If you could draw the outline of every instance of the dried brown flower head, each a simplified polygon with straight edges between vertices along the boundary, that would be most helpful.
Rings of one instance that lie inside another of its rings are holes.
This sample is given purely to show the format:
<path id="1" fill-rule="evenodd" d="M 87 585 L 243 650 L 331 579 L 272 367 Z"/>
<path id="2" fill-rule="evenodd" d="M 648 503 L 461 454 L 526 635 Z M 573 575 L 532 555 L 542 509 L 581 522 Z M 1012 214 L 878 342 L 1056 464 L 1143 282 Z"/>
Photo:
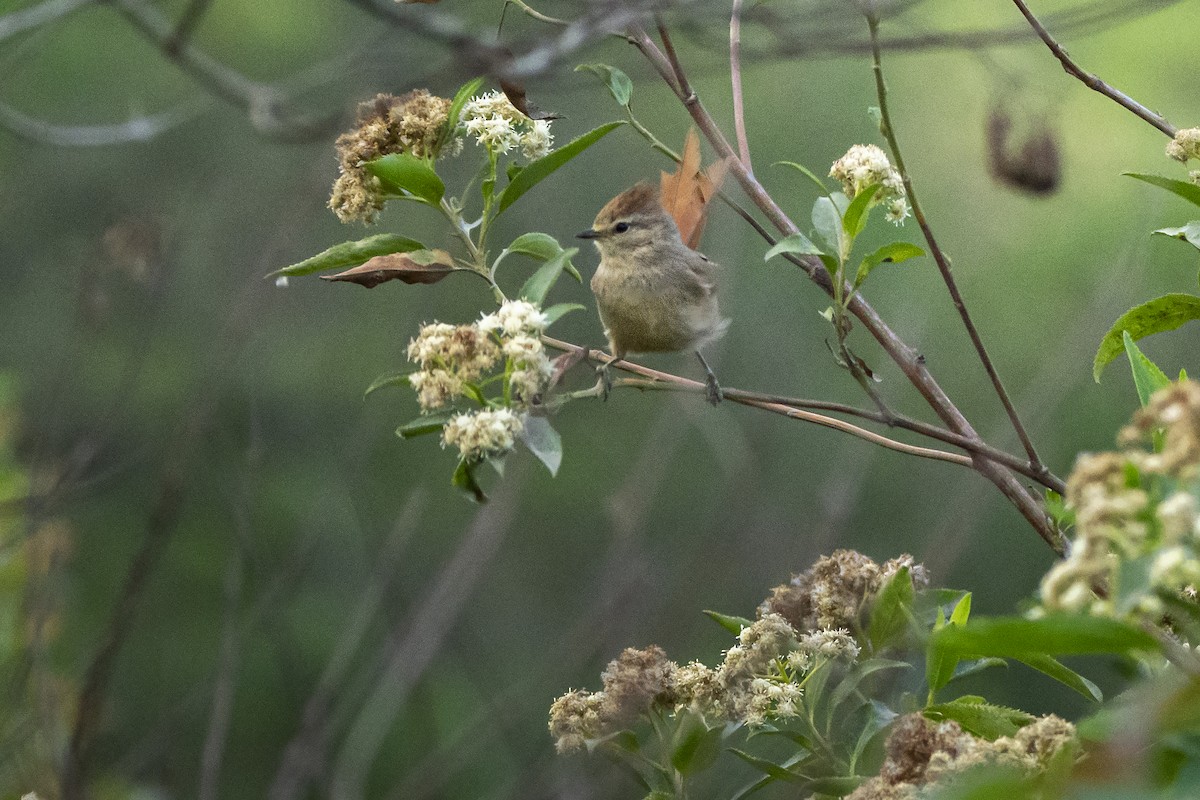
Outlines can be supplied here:
<path id="1" fill-rule="evenodd" d="M 360 104 L 357 125 L 354 129 L 339 136 L 335 144 L 341 173 L 333 187 L 329 205 L 343 222 L 356 220 L 371 223 L 383 206 L 383 193 L 378 179 L 366 172 L 362 165 L 366 162 L 393 153 L 407 153 L 422 158 L 437 158 L 450 108 L 450 100 L 434 96 L 424 90 L 415 90 L 400 97 L 388 94 L 379 94 L 373 99 Z"/>

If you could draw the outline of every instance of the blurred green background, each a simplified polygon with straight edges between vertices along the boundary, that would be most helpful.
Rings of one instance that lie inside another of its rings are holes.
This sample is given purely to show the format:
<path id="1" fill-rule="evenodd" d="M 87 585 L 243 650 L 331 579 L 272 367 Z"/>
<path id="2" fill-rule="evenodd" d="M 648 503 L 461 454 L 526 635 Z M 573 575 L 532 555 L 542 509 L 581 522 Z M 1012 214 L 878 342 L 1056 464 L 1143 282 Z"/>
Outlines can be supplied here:
<path id="1" fill-rule="evenodd" d="M 5 426 L 7 603 L 20 612 L 8 638 L 0 797 L 33 789 L 53 798 L 80 691 L 113 629 L 121 631 L 88 757 L 98 797 L 631 798 L 637 789 L 599 760 L 555 757 L 544 723 L 549 702 L 569 688 L 598 686 L 600 669 L 624 647 L 660 643 L 675 660 L 715 660 L 727 637 L 700 609 L 749 615 L 768 589 L 836 547 L 854 547 L 881 561 L 907 551 L 925 560 L 938 584 L 972 589 L 980 612 L 1005 612 L 1035 589 L 1051 553 L 989 482 L 962 468 L 903 456 L 824 429 L 689 395 L 619 392 L 608 402 L 574 402 L 556 420 L 566 451 L 556 480 L 524 452 L 514 456 L 488 507 L 473 506 L 448 485 L 455 460 L 431 438 L 402 443 L 391 432 L 417 413 L 411 392 L 361 393 L 376 376 L 404 368 L 404 347 L 421 322 L 471 320 L 491 299 L 473 280 L 364 290 L 307 278 L 277 289 L 264 274 L 366 231 L 340 225 L 324 205 L 337 168 L 331 144 L 360 99 L 422 86 L 448 97 L 471 73 L 453 55 L 350 4 L 320 0 L 215 0 L 194 30 L 193 45 L 246 78 L 287 88 L 286 111 L 318 122 L 267 131 L 177 67 L 109 4 L 77 2 L 70 13 L 17 30 L 41 2 L 0 1 L 0 368 L 5 376 Z M 897 129 L 917 189 L 1000 372 L 1046 461 L 1064 477 L 1078 451 L 1108 448 L 1137 401 L 1122 359 L 1095 385 L 1090 360 L 1100 337 L 1123 310 L 1165 292 L 1195 290 L 1195 252 L 1148 231 L 1186 221 L 1183 202 L 1119 175 L 1127 170 L 1183 176 L 1154 129 L 1068 78 L 1039 43 L 999 36 L 1021 23 L 1011 3 L 928 0 L 897 5 L 885 37 L 986 30 L 991 48 L 912 47 L 884 53 Z M 861 20 L 843 3 L 777 2 L 767 7 L 789 23 L 784 38 L 747 23 L 746 115 L 756 173 L 796 219 L 807 220 L 812 185 L 774 161 L 796 160 L 821 173 L 853 143 L 881 142 L 866 109 L 876 103 Z M 734 325 L 711 355 L 724 386 L 867 404 L 827 351 L 826 296 L 782 261 L 762 262 L 765 246 L 739 218 L 717 207 L 703 247 L 723 268 L 723 304 Z M 1048 0 L 1035 9 L 1068 26 L 1062 38 L 1080 62 L 1183 127 L 1196 123 L 1196 2 L 1136 2 L 1099 24 L 1076 23 L 1105 4 Z M 874 273 L 866 294 L 991 443 L 1019 451 L 932 264 L 925 259 Z M 502 218 L 495 242 L 537 229 L 568 243 L 612 195 L 668 166 L 632 130 L 620 129 L 543 184 Z M 553 124 L 559 144 L 620 114 L 606 91 L 574 63 L 611 62 L 635 78 L 634 110 L 665 142 L 682 143 L 688 115 L 627 44 L 609 39 L 591 45 L 526 85 L 534 101 L 565 116 Z M 1053 130 L 1063 157 L 1061 189 L 1044 198 L 1000 186 L 988 175 L 984 120 L 1000 106 L 1025 130 Z M 731 131 L 725 6 L 701 3 L 670 17 L 700 96 Z M 991 699 L 1078 717 L 1083 703 L 1018 672 Z M 556 336 L 597 347 L 604 342 L 587 287 L 562 281 L 553 298 L 589 306 L 555 326 Z M 896 407 L 933 419 L 879 350 L 858 330 L 852 336 Z M 393 203 L 376 226 L 438 244 L 449 237 L 427 210 Z M 1193 329 L 1145 341 L 1165 371 L 1200 372 Z M 504 4 L 460 0 L 427 8 L 494 33 Z M 165 114 L 173 122 L 146 140 L 98 143 L 110 126 Z M 519 49 L 545 30 L 510 7 L 502 38 Z M 117 605 L 139 552 L 145 591 L 129 609 Z M 697 377 L 690 357 L 658 356 L 646 363 Z M 471 170 L 469 153 L 444 167 L 451 187 Z M 589 4 L 556 2 L 542 10 L 572 17 Z M 174 0 L 150 8 L 177 20 L 187 4 Z M 597 257 L 588 248 L 576 260 L 588 277 Z M 880 244 L 894 231 L 879 223 L 867 235 Z"/>

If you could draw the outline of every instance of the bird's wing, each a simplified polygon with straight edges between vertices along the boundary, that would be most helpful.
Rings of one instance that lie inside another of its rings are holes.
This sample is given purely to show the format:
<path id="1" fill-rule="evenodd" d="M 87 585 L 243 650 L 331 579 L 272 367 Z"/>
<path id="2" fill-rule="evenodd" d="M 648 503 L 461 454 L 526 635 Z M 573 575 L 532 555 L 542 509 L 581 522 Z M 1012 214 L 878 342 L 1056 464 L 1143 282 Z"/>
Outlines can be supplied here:
<path id="1" fill-rule="evenodd" d="M 697 296 L 704 297 L 712 296 L 716 291 L 715 264 L 702 254 L 697 253 L 698 258 L 690 261 L 688 269 L 693 281 L 689 287 Z"/>

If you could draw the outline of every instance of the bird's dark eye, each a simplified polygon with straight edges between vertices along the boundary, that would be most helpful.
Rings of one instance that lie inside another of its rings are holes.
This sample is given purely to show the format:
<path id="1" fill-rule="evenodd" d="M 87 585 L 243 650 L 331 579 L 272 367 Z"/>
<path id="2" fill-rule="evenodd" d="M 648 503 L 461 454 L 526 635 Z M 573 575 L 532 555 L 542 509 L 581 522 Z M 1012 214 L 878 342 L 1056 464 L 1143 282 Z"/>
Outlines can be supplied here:
<path id="1" fill-rule="evenodd" d="M 614 232 L 618 233 L 622 233 L 627 232 L 630 226 L 629 223 L 625 222 L 619 222 L 613 226 Z"/>

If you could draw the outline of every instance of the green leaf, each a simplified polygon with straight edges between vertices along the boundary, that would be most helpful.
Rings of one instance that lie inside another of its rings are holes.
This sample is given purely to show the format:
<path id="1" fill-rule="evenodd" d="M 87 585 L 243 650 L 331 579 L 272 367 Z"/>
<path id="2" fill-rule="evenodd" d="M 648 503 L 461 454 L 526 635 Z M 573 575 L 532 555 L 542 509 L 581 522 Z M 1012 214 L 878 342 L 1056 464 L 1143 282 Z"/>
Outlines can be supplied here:
<path id="1" fill-rule="evenodd" d="M 586 310 L 585 306 L 575 303 L 561 303 L 550 306 L 542 311 L 547 321 L 547 326 L 551 325 L 556 321 L 566 314 L 576 310 Z"/>
<path id="2" fill-rule="evenodd" d="M 966 730 L 990 741 L 994 740 L 1002 736 L 1012 736 L 1024 725 L 1034 721 L 1033 715 L 1019 710 L 982 702 L 982 698 L 964 697 L 951 702 L 929 706 L 923 711 L 928 717 L 955 720 Z"/>
<path id="3" fill-rule="evenodd" d="M 584 71 L 593 73 L 606 83 L 612 95 L 619 105 L 627 107 L 630 102 L 633 89 L 633 83 L 626 74 L 619 69 L 606 64 L 596 63 L 592 64 L 582 64 L 574 68 L 576 72 Z"/>
<path id="4" fill-rule="evenodd" d="M 300 276 L 331 269 L 349 267 L 364 263 L 375 256 L 409 252 L 425 248 L 423 244 L 410 238 L 393 234 L 380 234 L 374 236 L 333 246 L 312 257 L 269 274 L 267 278 L 282 276 Z"/>
<path id="5" fill-rule="evenodd" d="M 684 712 L 677 717 L 678 723 L 672 742 L 671 753 L 671 764 L 682 774 L 689 775 L 703 770 L 712 765 L 720 754 L 723 725 L 710 729 L 699 714 Z"/>
<path id="6" fill-rule="evenodd" d="M 477 503 L 485 503 L 488 499 L 477 480 L 476 472 L 477 464 L 471 463 L 464 459 L 460 459 L 458 466 L 453 474 L 451 484 L 466 493 Z"/>
<path id="7" fill-rule="evenodd" d="M 794 783 L 802 783 L 808 781 L 806 777 L 790 771 L 781 765 L 763 758 L 758 757 L 737 748 L 728 748 L 730 752 L 757 769 L 774 779 Z"/>
<path id="8" fill-rule="evenodd" d="M 1188 222 L 1185 226 L 1179 227 L 1157 229 L 1151 233 L 1158 234 L 1180 239 L 1187 242 L 1200 250 L 1200 220 Z"/>
<path id="9" fill-rule="evenodd" d="M 529 232 L 520 236 L 511 243 L 506 250 L 513 253 L 518 253 L 532 257 L 541 261 L 545 261 L 551 259 L 563 250 L 558 241 L 548 234 L 536 232 Z"/>
<path id="10" fill-rule="evenodd" d="M 930 646 L 926 659 L 926 677 L 931 697 L 946 685 L 955 677 L 960 659 L 957 655 Z M 968 592 L 959 599 L 952 612 L 948 624 L 952 626 L 962 626 L 968 623 L 970 612 L 972 595 Z M 939 606 L 939 623 L 935 629 L 942 629 Z"/>
<path id="11" fill-rule="evenodd" d="M 1023 617 L 995 617 L 971 620 L 966 626 L 947 626 L 932 634 L 930 646 L 944 649 L 948 652 L 965 657 L 996 656 L 1022 659 L 1040 655 L 1073 655 L 1097 653 L 1126 654 L 1136 651 L 1158 652 L 1159 645 L 1153 637 L 1139 628 L 1113 619 L 1071 614 L 1052 614 L 1038 619 L 1027 619 Z"/>
<path id="12" fill-rule="evenodd" d="M 1160 368 L 1156 365 L 1137 347 L 1128 331 L 1123 331 L 1123 341 L 1125 350 L 1130 363 L 1135 384 L 1142 407 L 1147 405 L 1151 396 L 1156 391 L 1170 385 L 1171 381 Z"/>
<path id="13" fill-rule="evenodd" d="M 949 623 L 955 625 L 966 625 L 969 619 L 972 602 L 972 594 L 969 591 L 960 598 L 950 616 Z"/>
<path id="14" fill-rule="evenodd" d="M 802 233 L 797 232 L 789 235 L 775 244 L 764 256 L 764 262 L 782 253 L 792 253 L 810 255 L 822 255 L 821 249 Z"/>
<path id="15" fill-rule="evenodd" d="M 449 419 L 449 415 L 441 415 L 437 416 L 422 416 L 396 428 L 395 435 L 403 439 L 409 439 L 440 432 Z"/>
<path id="16" fill-rule="evenodd" d="M 1124 348 L 1124 332 L 1128 331 L 1133 340 L 1138 340 L 1148 335 L 1176 329 L 1187 322 L 1200 318 L 1200 297 L 1184 294 L 1175 293 L 1165 295 L 1133 308 L 1119 318 L 1102 340 L 1094 359 L 1093 374 L 1095 381 L 1099 382 L 1102 371 Z"/>
<path id="17" fill-rule="evenodd" d="M 393 386 L 409 385 L 408 376 L 412 374 L 411 370 L 406 372 L 383 375 L 377 378 L 368 386 L 363 395 L 364 399 L 374 392 L 380 389 Z"/>
<path id="18" fill-rule="evenodd" d="M 896 242 L 881 247 L 863 259 L 857 270 L 854 284 L 856 288 L 864 282 L 870 273 L 877 266 L 884 263 L 899 263 L 915 257 L 925 256 L 924 250 L 916 245 L 904 242 Z"/>
<path id="19" fill-rule="evenodd" d="M 849 204 L 848 198 L 839 191 L 829 196 L 818 197 L 812 208 L 811 217 L 814 228 L 825 244 L 827 249 L 837 256 L 839 263 L 844 262 L 848 252 L 848 239 L 842 227 L 842 217 Z"/>
<path id="20" fill-rule="evenodd" d="M 556 476 L 561 464 L 563 454 L 561 437 L 545 417 L 528 415 L 520 434 L 521 439 L 532 454 L 538 458 L 546 467 L 552 476 Z"/>
<path id="21" fill-rule="evenodd" d="M 850 794 L 864 782 L 866 778 L 851 776 L 841 776 L 815 779 L 808 783 L 805 790 L 811 792 L 816 796 L 843 797 Z"/>
<path id="22" fill-rule="evenodd" d="M 468 82 L 461 87 L 454 97 L 448 110 L 447 121 L 438 145 L 439 152 L 454 136 L 460 116 L 462 108 L 482 85 L 484 79 L 480 77 Z"/>
<path id="23" fill-rule="evenodd" d="M 895 711 L 880 701 L 869 700 L 870 713 L 854 747 L 853 754 L 853 763 L 857 763 L 859 759 L 873 738 L 889 725 L 898 715 Z"/>
<path id="24" fill-rule="evenodd" d="M 907 629 L 912 613 L 912 607 L 915 594 L 908 568 L 902 566 L 876 596 L 871 612 L 868 628 L 868 638 L 876 651 L 898 639 Z"/>
<path id="25" fill-rule="evenodd" d="M 828 190 L 820 177 L 806 167 L 798 163 L 789 161 L 780 161 L 772 164 L 772 166 L 777 166 L 781 165 L 790 167 L 800 172 L 813 182 L 819 189 L 822 194 L 828 194 Z"/>
<path id="26" fill-rule="evenodd" d="M 869 220 L 870 205 L 882 184 L 872 184 L 856 193 L 844 213 L 842 220 L 843 231 L 847 234 L 852 242 L 862 231 Z"/>
<path id="27" fill-rule="evenodd" d="M 1018 660 L 1060 682 L 1092 701 L 1098 703 L 1103 702 L 1103 693 L 1097 685 L 1052 657 L 1047 655 L 1034 655 L 1020 658 Z"/>
<path id="28" fill-rule="evenodd" d="M 1007 667 L 1008 663 L 1005 659 L 989 657 L 977 659 L 961 660 L 955 668 L 953 675 L 946 684 L 970 677 L 992 668 L 1001 667 Z"/>
<path id="29" fill-rule="evenodd" d="M 400 194 L 406 192 L 426 203 L 436 207 L 445 193 L 445 187 L 441 179 L 427 161 L 415 157 L 407 153 L 393 153 L 364 163 L 365 168 L 379 179 L 386 190 L 393 194 Z"/>
<path id="30" fill-rule="evenodd" d="M 522 170 L 504 190 L 500 196 L 496 212 L 497 216 L 533 187 L 616 128 L 627 124 L 623 119 L 603 125 L 583 135 L 563 146 L 532 162 Z"/>
<path id="31" fill-rule="evenodd" d="M 571 257 L 578 252 L 578 248 L 571 248 L 562 251 L 544 263 L 526 282 L 520 291 L 519 296 L 539 306 L 543 304 L 547 295 L 562 273 L 570 263 Z"/>
<path id="32" fill-rule="evenodd" d="M 753 624 L 751 620 L 743 617 L 722 614 L 711 610 L 703 610 L 704 614 L 715 621 L 728 631 L 736 636 L 740 634 L 742 629 Z"/>
<path id="33" fill-rule="evenodd" d="M 854 693 L 865 679 L 878 672 L 891 669 L 913 669 L 912 665 L 906 662 L 880 658 L 871 658 L 864 661 L 856 663 L 848 670 L 845 676 L 829 694 L 828 706 L 830 715 L 834 713 L 840 705 Z"/>
<path id="34" fill-rule="evenodd" d="M 1183 198 L 1200 207 L 1200 186 L 1189 182 L 1153 175 L 1137 173 L 1122 173 L 1125 175 L 1165 189 Z"/>

